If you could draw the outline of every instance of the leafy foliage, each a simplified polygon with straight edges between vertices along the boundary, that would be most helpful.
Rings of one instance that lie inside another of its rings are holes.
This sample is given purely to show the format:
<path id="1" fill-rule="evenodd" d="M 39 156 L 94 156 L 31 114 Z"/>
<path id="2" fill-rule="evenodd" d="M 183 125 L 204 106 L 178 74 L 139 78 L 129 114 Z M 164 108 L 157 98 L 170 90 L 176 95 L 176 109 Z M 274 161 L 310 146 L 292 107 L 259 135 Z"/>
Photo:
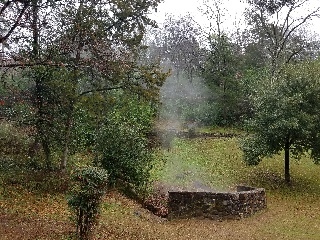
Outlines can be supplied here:
<path id="1" fill-rule="evenodd" d="M 0 14 L 4 21 L 0 27 L 3 31 L 0 35 L 1 43 L 5 37 L 7 46 L 5 55 L 7 60 L 0 66 L 4 73 L 8 73 L 8 79 L 3 78 L 4 86 L 12 74 L 11 70 L 21 68 L 22 72 L 26 74 L 28 82 L 32 83 L 28 90 L 33 97 L 22 110 L 18 108 L 13 112 L 16 116 L 19 112 L 28 113 L 28 107 L 32 108 L 32 114 L 27 115 L 28 124 L 32 126 L 37 143 L 41 144 L 45 154 L 47 169 L 52 168 L 52 158 L 53 154 L 60 155 L 60 169 L 65 171 L 70 150 L 74 150 L 78 146 L 83 145 L 84 141 L 74 133 L 73 123 L 80 119 L 74 119 L 79 109 L 77 104 L 82 97 L 99 92 L 106 92 L 113 89 L 125 89 L 152 98 L 157 96 L 160 87 L 166 76 L 157 64 L 146 64 L 139 62 L 139 54 L 145 47 L 140 43 L 148 25 L 155 28 L 155 22 L 148 17 L 148 11 L 155 8 L 161 0 L 135 1 L 120 1 L 116 0 L 106 1 L 75 1 L 71 0 L 63 1 L 31 0 L 33 1 L 2 1 L 5 3 Z M 23 4 L 24 8 L 20 16 L 17 12 Z M 79 144 L 75 143 L 73 137 L 82 142 Z M 23 94 L 19 89 L 18 94 Z"/>
<path id="2" fill-rule="evenodd" d="M 212 113 L 215 115 L 215 123 L 219 125 L 230 125 L 239 122 L 241 117 L 244 113 L 242 109 L 243 101 L 243 97 L 240 90 L 239 80 L 240 76 L 239 74 L 241 65 L 241 58 L 238 45 L 233 43 L 224 33 L 216 34 L 209 36 L 209 51 L 207 52 L 202 75 L 207 85 L 213 93 L 209 103 L 216 105 L 216 111 Z"/>
<path id="3" fill-rule="evenodd" d="M 120 180 L 133 185 L 137 189 L 144 187 L 148 181 L 152 158 L 151 152 L 148 148 L 148 143 L 147 134 L 151 129 L 154 112 L 151 106 L 144 102 L 136 99 L 127 98 L 115 106 L 109 114 L 101 129 L 101 135 L 98 140 L 99 144 L 99 151 L 102 154 L 101 159 L 102 166 L 110 172 L 110 182 L 114 183 L 118 180 Z"/>
<path id="4" fill-rule="evenodd" d="M 106 170 L 93 167 L 85 167 L 76 170 L 73 174 L 72 178 L 75 184 L 72 189 L 71 195 L 68 200 L 68 204 L 75 216 L 76 220 L 77 228 L 77 232 L 80 240 L 85 240 L 89 239 L 90 231 L 91 233 L 96 222 L 99 211 L 99 206 L 106 191 L 108 175 Z"/>
<path id="5" fill-rule="evenodd" d="M 285 6 L 290 6 L 294 5 L 296 1 L 292 0 L 262 0 L 264 1 L 258 0 L 248 0 L 249 3 L 267 11 L 268 11 L 269 14 L 273 14 L 281 8 Z"/>
<path id="6" fill-rule="evenodd" d="M 319 65 L 319 61 L 295 65 L 291 65 L 286 68 L 278 79 L 261 84 L 260 89 L 253 98 L 253 102 L 255 114 L 253 118 L 249 121 L 249 129 L 253 134 L 246 138 L 242 143 L 245 161 L 250 164 L 257 164 L 261 161 L 263 157 L 280 153 L 282 149 L 290 151 L 297 159 L 309 149 L 311 152 L 311 156 L 317 164 L 320 159 L 320 124 L 320 88 L 319 82 L 320 76 L 318 71 Z"/>

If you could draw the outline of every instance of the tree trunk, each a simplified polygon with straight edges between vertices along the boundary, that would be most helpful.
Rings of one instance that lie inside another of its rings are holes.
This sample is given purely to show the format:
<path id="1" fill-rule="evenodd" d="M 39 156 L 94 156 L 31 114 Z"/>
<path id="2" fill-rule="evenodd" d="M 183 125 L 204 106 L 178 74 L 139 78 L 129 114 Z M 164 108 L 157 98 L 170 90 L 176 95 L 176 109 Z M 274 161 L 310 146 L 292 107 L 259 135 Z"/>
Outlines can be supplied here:
<path id="1" fill-rule="evenodd" d="M 42 140 L 42 145 L 45 155 L 46 169 L 50 171 L 51 170 L 52 170 L 51 154 L 50 146 L 49 145 L 47 140 L 43 139 Z"/>
<path id="2" fill-rule="evenodd" d="M 38 110 L 38 117 L 36 125 L 37 129 L 37 133 L 43 148 L 45 156 L 46 167 L 49 171 L 52 168 L 51 163 L 51 153 L 49 141 L 47 137 L 45 123 L 45 118 L 42 92 L 43 94 L 42 76 L 37 75 L 34 80 L 36 85 L 35 91 L 36 99 L 36 103 Z M 32 33 L 33 35 L 32 39 L 33 41 L 32 46 L 32 50 L 33 60 L 36 61 L 39 59 L 40 50 L 39 35 L 40 29 L 38 25 L 39 15 L 39 0 L 32 0 Z"/>
<path id="3" fill-rule="evenodd" d="M 69 147 L 71 139 L 71 134 L 73 118 L 74 107 L 75 103 L 75 99 L 71 99 L 69 103 L 69 109 L 67 118 L 66 122 L 65 133 L 65 140 L 63 148 L 63 154 L 60 163 L 60 169 L 63 173 L 65 170 L 67 165 L 69 152 Z M 81 26 L 82 22 L 81 17 L 82 14 L 84 1 L 82 0 L 79 2 L 79 6 L 76 14 L 76 18 L 75 20 L 79 26 L 80 29 L 78 35 L 78 45 L 76 49 L 76 52 L 75 65 L 78 65 L 81 59 L 81 53 L 83 49 L 84 45 L 82 34 Z M 76 85 L 78 81 L 79 76 L 78 69 L 74 67 L 72 80 L 74 85 Z M 76 89 L 73 94 L 76 95 Z"/>
<path id="4" fill-rule="evenodd" d="M 290 161 L 289 157 L 290 153 L 290 141 L 288 137 L 285 144 L 285 181 L 288 185 L 290 182 Z"/>
<path id="5" fill-rule="evenodd" d="M 72 119 L 73 115 L 73 105 L 74 103 L 72 101 L 71 106 L 68 115 L 68 119 L 67 119 L 65 131 L 65 140 L 64 144 L 63 155 L 60 164 L 60 169 L 63 173 L 65 170 L 67 165 L 69 152 L 69 146 L 71 138 Z"/>
<path id="6" fill-rule="evenodd" d="M 39 56 L 39 32 L 38 21 L 39 17 L 38 10 L 39 12 L 38 0 L 33 0 L 32 3 L 32 25 L 31 23 L 33 37 L 32 40 L 32 51 L 33 57 L 35 61 L 38 60 Z"/>
<path id="7" fill-rule="evenodd" d="M 66 140 L 64 141 L 66 141 L 64 145 L 63 155 L 60 163 L 60 168 L 61 172 L 65 172 L 67 164 L 69 152 L 69 147 L 68 147 L 70 140 L 69 141 L 70 137 L 69 138 L 70 134 L 69 135 L 70 130 L 67 130 Z"/>

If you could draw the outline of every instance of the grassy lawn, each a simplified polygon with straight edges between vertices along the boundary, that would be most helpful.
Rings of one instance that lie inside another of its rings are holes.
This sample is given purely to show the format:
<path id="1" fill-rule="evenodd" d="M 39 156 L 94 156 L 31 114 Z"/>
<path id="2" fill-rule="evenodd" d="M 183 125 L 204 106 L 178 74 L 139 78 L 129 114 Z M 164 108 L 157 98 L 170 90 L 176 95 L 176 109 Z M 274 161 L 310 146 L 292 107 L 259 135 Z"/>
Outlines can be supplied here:
<path id="1" fill-rule="evenodd" d="M 157 154 L 159 159 L 165 159 L 165 165 L 159 160 L 155 166 L 153 173 L 153 178 L 164 183 L 174 185 L 180 188 L 192 188 L 200 185 L 214 189 L 225 190 L 237 184 L 243 184 L 267 188 L 268 209 L 246 219 L 220 222 L 204 219 L 195 219 L 166 221 L 151 214 L 135 202 L 114 191 L 110 191 L 104 200 L 100 222 L 95 233 L 95 239 L 302 239 L 320 239 L 320 166 L 314 165 L 309 158 L 305 157 L 299 161 L 291 160 L 292 185 L 288 186 L 284 184 L 283 167 L 283 156 L 276 156 L 270 159 L 264 159 L 260 166 L 248 167 L 242 161 L 242 154 L 238 147 L 238 139 L 197 138 L 199 139 L 175 139 L 173 148 L 169 150 L 160 150 Z M 69 215 L 64 194 L 58 192 L 60 188 L 45 194 L 41 191 L 36 191 L 38 187 L 33 179 L 24 179 L 28 184 L 13 181 L 0 190 L 0 239 L 70 239 L 73 228 Z M 56 179 L 60 176 L 47 176 L 47 185 L 50 185 L 50 179 Z"/>

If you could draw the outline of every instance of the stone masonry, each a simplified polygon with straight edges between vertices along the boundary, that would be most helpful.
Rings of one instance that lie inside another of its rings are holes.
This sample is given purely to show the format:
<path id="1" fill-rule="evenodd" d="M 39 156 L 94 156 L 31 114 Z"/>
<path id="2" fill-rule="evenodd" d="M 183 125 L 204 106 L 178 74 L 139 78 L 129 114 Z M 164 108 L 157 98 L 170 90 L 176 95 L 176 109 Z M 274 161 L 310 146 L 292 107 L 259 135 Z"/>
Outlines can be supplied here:
<path id="1" fill-rule="evenodd" d="M 168 205 L 168 219 L 185 218 L 190 218 L 194 217 L 207 218 L 216 220 L 231 219 L 239 219 L 250 216 L 256 212 L 266 208 L 267 206 L 265 189 L 242 186 L 237 186 L 236 191 L 232 192 L 189 192 L 185 191 L 175 192 L 169 192 Z"/>

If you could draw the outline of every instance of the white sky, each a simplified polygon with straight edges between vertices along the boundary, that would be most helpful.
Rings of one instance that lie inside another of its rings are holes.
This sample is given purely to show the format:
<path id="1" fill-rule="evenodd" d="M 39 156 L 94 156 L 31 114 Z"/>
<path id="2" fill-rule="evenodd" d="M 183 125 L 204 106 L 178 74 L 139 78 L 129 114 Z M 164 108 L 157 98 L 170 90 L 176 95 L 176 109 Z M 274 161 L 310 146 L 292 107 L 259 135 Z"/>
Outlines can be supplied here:
<path id="1" fill-rule="evenodd" d="M 203 15 L 199 9 L 199 7 L 204 7 L 202 6 L 203 0 L 166 0 L 158 6 L 158 12 L 152 15 L 152 19 L 153 17 L 160 25 L 165 18 L 166 14 L 171 14 L 175 16 L 182 16 L 190 13 L 191 16 L 193 16 L 195 21 L 202 25 L 208 24 L 207 18 Z M 226 15 L 223 19 L 223 24 L 224 29 L 228 31 L 230 28 L 235 28 L 232 26 L 240 20 L 244 20 L 243 13 L 245 9 L 246 5 L 243 1 L 239 0 L 222 0 L 223 4 L 222 9 L 225 8 L 225 11 L 223 11 Z"/>
<path id="2" fill-rule="evenodd" d="M 203 0 L 164 0 L 158 7 L 158 12 L 151 15 L 151 17 L 155 20 L 161 25 L 165 18 L 166 14 L 171 14 L 177 17 L 186 15 L 186 14 L 190 13 L 190 15 L 194 17 L 194 20 L 203 26 L 208 26 L 208 21 L 206 17 L 202 15 L 201 11 L 199 9 L 203 3 Z M 227 32 L 231 32 L 237 28 L 244 29 L 245 27 L 245 20 L 243 14 L 247 4 L 245 0 L 221 0 L 222 4 L 221 8 L 226 15 L 222 18 L 222 28 Z M 309 0 L 308 5 L 307 3 L 304 8 L 296 14 L 302 14 L 298 16 L 302 16 L 320 6 L 320 0 Z M 311 32 L 315 32 L 320 34 L 320 18 L 313 20 L 310 24 L 310 28 Z"/>

